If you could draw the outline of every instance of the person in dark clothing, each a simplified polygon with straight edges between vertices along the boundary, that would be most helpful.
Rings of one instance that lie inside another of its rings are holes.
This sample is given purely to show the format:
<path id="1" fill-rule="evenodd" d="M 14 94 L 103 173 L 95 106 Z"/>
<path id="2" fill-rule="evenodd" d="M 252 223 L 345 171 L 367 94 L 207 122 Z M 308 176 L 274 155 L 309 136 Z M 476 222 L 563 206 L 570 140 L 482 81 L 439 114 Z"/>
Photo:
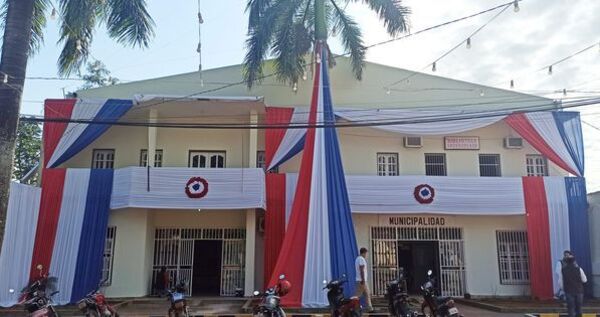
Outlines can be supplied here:
<path id="1" fill-rule="evenodd" d="M 156 293 L 161 297 L 165 295 L 166 295 L 169 283 L 169 279 L 170 281 L 169 275 L 165 266 L 164 265 L 158 273 L 156 278 L 155 287 Z"/>
<path id="2" fill-rule="evenodd" d="M 559 286 L 564 290 L 566 298 L 569 317 L 582 317 L 582 309 L 584 290 L 584 285 L 582 285 L 588 281 L 584 271 L 576 264 L 574 255 L 570 254 L 564 258 L 565 264 L 561 271 L 561 277 L 559 280 Z"/>

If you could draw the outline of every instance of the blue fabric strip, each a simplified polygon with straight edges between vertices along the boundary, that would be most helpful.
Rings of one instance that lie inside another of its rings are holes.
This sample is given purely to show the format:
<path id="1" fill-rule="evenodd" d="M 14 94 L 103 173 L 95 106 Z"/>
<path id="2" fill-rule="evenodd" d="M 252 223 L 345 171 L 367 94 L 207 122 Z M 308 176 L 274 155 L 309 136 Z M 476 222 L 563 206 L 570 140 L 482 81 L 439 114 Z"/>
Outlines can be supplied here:
<path id="1" fill-rule="evenodd" d="M 330 251 L 332 274 L 332 278 L 339 278 L 345 273 L 349 282 L 345 287 L 345 296 L 351 296 L 354 294 L 355 282 L 355 259 L 358 254 L 358 250 L 346 184 L 343 166 L 340 154 L 339 143 L 336 129 L 334 126 L 325 128 L 325 155 L 326 163 L 328 200 Z M 324 107 L 324 122 L 334 124 L 335 120 L 329 82 L 328 67 L 326 62 L 327 58 L 323 57 L 322 70 L 323 77 L 322 88 Z M 322 56 L 326 56 L 327 52 L 323 50 Z"/>
<path id="2" fill-rule="evenodd" d="M 113 169 L 92 169 L 91 172 L 81 236 L 71 300 L 74 304 L 99 285 L 101 279 L 104 247 L 106 236 L 113 180 Z"/>
<path id="3" fill-rule="evenodd" d="M 305 133 L 304 136 L 287 152 L 285 156 L 282 157 L 282 159 L 275 163 L 271 169 L 272 170 L 278 167 L 282 164 L 286 162 L 304 149 L 304 146 L 306 135 Z"/>
<path id="4" fill-rule="evenodd" d="M 58 166 L 74 156 L 98 138 L 112 125 L 108 124 L 87 124 L 87 126 L 82 133 L 77 139 L 56 161 L 51 167 L 55 167 Z M 102 107 L 95 118 L 92 119 L 95 120 L 112 123 L 117 121 L 126 113 L 130 110 L 133 105 L 132 100 L 108 99 Z"/>
<path id="5" fill-rule="evenodd" d="M 569 153 L 576 165 L 579 173 L 582 177 L 584 174 L 584 150 L 582 130 L 579 112 L 554 111 L 553 114 L 558 130 L 565 145 Z"/>
<path id="6" fill-rule="evenodd" d="M 591 251 L 589 229 L 587 194 L 586 190 L 585 179 L 581 177 L 566 177 L 565 180 L 569 212 L 569 223 L 571 250 L 574 252 L 577 262 L 587 275 L 589 281 L 586 285 L 586 294 L 591 295 L 592 291 L 591 275 L 592 269 Z"/>

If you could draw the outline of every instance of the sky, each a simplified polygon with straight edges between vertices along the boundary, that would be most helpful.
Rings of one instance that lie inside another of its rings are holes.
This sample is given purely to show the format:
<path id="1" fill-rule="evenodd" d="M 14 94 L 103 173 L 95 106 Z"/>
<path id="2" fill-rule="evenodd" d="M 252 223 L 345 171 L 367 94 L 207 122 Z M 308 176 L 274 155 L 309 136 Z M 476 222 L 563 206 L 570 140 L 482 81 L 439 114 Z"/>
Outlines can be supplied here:
<path id="1" fill-rule="evenodd" d="M 472 48 L 462 46 L 438 62 L 436 75 L 507 89 L 512 78 L 517 91 L 558 99 L 600 95 L 600 0 L 522 0 L 519 12 L 508 9 L 471 38 Z M 114 76 L 123 81 L 132 81 L 194 71 L 198 70 L 198 57 L 196 50 L 198 42 L 197 0 L 148 0 L 149 11 L 156 23 L 156 36 L 148 49 L 134 49 L 122 46 L 109 39 L 103 25 L 95 32 L 91 58 L 102 61 Z M 490 20 L 496 11 L 481 16 L 370 49 L 366 60 L 392 66 L 431 73 L 429 64 Z M 245 0 L 204 0 L 200 6 L 205 22 L 202 26 L 203 69 L 242 63 L 245 52 L 247 17 L 244 12 Z M 403 4 L 411 8 L 410 26 L 412 32 L 507 2 L 496 0 L 404 0 Z M 582 114 L 586 159 L 586 175 L 589 193 L 600 189 L 600 104 L 578 109 Z M 43 99 L 62 97 L 64 91 L 75 91 L 82 83 L 78 81 L 27 79 L 21 112 L 27 114 L 41 114 Z M 45 35 L 45 46 L 29 61 L 27 77 L 57 77 L 56 62 L 60 53 L 57 21 L 49 20 Z M 364 41 L 367 45 L 390 39 L 375 14 L 359 2 L 348 5 L 347 10 L 356 19 L 363 31 Z M 552 76 L 540 69 L 594 43 L 598 46 L 553 67 Z M 334 54 L 343 52 L 337 38 L 330 39 Z M 563 89 L 576 90 L 566 95 L 553 93 Z"/>

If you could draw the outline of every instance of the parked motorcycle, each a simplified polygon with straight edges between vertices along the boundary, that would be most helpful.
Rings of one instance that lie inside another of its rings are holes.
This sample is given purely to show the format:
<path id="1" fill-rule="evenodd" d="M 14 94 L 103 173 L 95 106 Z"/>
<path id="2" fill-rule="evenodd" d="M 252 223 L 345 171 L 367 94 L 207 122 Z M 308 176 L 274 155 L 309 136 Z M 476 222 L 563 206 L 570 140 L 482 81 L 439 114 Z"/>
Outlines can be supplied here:
<path id="1" fill-rule="evenodd" d="M 284 296 L 290 291 L 291 287 L 291 283 L 285 279 L 285 275 L 280 275 L 277 284 L 274 286 L 269 288 L 262 293 L 258 291 L 254 291 L 254 296 L 261 297 L 261 301 L 258 305 L 254 307 L 253 315 L 261 317 L 286 317 L 285 311 L 281 308 L 280 303 L 280 298 Z"/>
<path id="2" fill-rule="evenodd" d="M 82 299 L 77 303 L 79 310 L 84 313 L 86 317 L 119 317 L 119 315 L 113 307 L 107 302 L 104 294 L 99 290 L 100 286 L 96 289 L 89 293 Z M 100 285 L 104 284 L 101 281 Z"/>
<path id="3" fill-rule="evenodd" d="M 170 306 L 168 312 L 168 317 L 189 317 L 189 308 L 185 299 L 186 286 L 185 281 L 181 281 L 171 290 L 168 291 L 168 298 L 170 302 Z"/>
<path id="4" fill-rule="evenodd" d="M 414 311 L 410 309 L 409 300 L 407 286 L 407 280 L 403 269 L 401 267 L 397 279 L 388 283 L 386 294 L 386 297 L 388 301 L 388 306 L 389 314 L 394 317 L 418 317 L 419 313 Z"/>
<path id="5" fill-rule="evenodd" d="M 421 289 L 424 300 L 421 306 L 421 312 L 427 316 L 436 317 L 463 317 L 460 314 L 458 309 L 455 305 L 454 300 L 450 297 L 437 297 L 435 288 L 436 282 L 431 270 L 427 271 L 428 276 L 427 280 L 421 287 Z"/>
<path id="6" fill-rule="evenodd" d="M 40 274 L 37 279 L 29 283 L 26 287 L 22 289 L 19 304 L 22 304 L 30 317 L 57 317 L 59 316 L 54 307 L 51 298 L 58 293 L 57 288 L 57 277 L 49 277 L 48 274 L 43 274 L 43 265 L 38 265 L 37 268 Z M 11 288 L 10 293 L 15 292 Z"/>
<path id="7" fill-rule="evenodd" d="M 331 317 L 360 317 L 362 313 L 359 297 L 354 296 L 346 299 L 343 293 L 343 286 L 347 281 L 346 277 L 344 274 L 341 279 L 329 281 L 322 281 L 325 286 L 323 289 L 328 289 L 327 296 L 331 313 Z"/>

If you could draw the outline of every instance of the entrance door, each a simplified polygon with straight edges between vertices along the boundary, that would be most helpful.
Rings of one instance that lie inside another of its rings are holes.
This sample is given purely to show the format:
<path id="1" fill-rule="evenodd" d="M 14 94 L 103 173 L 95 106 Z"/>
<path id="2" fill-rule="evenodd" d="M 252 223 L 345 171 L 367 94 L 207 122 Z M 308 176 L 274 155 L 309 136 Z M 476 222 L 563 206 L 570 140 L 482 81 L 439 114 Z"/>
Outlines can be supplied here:
<path id="1" fill-rule="evenodd" d="M 439 278 L 439 247 L 437 241 L 400 241 L 398 244 L 398 261 L 399 267 L 403 267 L 408 274 L 408 291 L 411 293 L 418 293 L 422 284 L 427 280 L 427 271 L 432 270 L 434 275 Z"/>
<path id="2" fill-rule="evenodd" d="M 216 296 L 220 295 L 221 272 L 222 258 L 222 240 L 194 240 L 194 254 L 192 295 L 196 296 L 203 295 L 211 295 Z"/>

